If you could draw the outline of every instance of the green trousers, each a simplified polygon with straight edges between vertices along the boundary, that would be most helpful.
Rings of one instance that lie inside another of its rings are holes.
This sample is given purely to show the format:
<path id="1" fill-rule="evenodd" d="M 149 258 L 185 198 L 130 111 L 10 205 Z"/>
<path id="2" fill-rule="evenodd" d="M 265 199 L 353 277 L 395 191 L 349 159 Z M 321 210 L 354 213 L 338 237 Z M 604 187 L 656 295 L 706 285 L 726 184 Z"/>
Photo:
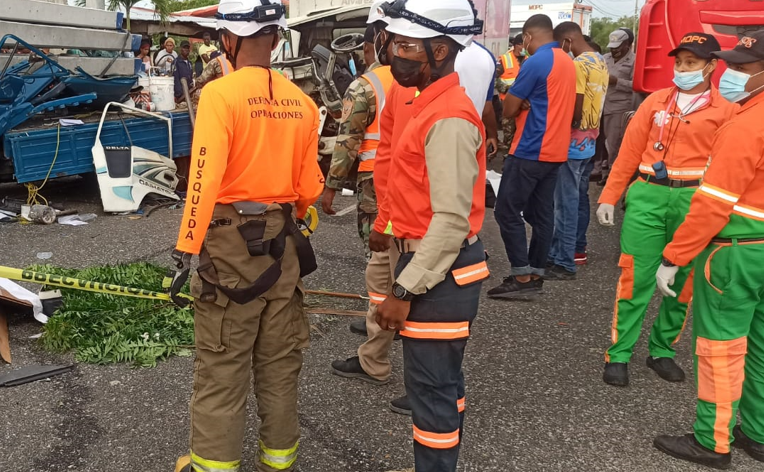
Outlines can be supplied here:
<path id="1" fill-rule="evenodd" d="M 621 235 L 621 254 L 619 262 L 621 273 L 618 283 L 611 333 L 612 344 L 605 354 L 606 362 L 628 363 L 640 334 L 647 309 L 656 287 L 655 275 L 662 261 L 662 252 L 684 219 L 689 210 L 690 201 L 694 193 L 695 188 L 675 188 L 661 186 L 638 180 L 631 185 L 626 198 L 626 208 Z M 673 344 L 677 342 L 685 324 L 692 295 L 692 268 L 688 265 L 677 273 L 673 287 L 678 297 L 666 297 L 662 299 L 658 315 L 653 325 L 649 341 L 649 354 L 654 357 L 675 357 Z"/>
<path id="2" fill-rule="evenodd" d="M 695 261 L 696 270 L 693 333 L 695 352 L 695 366 L 698 392 L 697 413 L 694 429 L 697 440 L 704 446 L 719 453 L 730 453 L 731 432 L 739 409 L 742 430 L 753 441 L 764 444 L 764 244 L 739 244 L 735 241 L 728 245 L 711 244 Z"/>

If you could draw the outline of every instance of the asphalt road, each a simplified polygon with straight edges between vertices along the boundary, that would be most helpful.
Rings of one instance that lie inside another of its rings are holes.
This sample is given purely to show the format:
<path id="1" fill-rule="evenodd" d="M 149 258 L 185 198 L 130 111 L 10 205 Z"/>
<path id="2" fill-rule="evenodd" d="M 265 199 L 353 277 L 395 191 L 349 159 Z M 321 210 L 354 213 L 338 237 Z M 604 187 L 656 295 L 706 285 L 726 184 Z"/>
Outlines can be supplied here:
<path id="1" fill-rule="evenodd" d="M 689 373 L 687 382 L 669 385 L 644 366 L 647 330 L 638 344 L 631 370 L 631 386 L 620 390 L 602 383 L 603 351 L 607 346 L 617 274 L 618 228 L 590 227 L 589 265 L 581 269 L 577 281 L 546 283 L 546 294 L 533 302 L 499 302 L 484 297 L 465 359 L 467 386 L 467 418 L 459 471 L 696 471 L 705 470 L 667 457 L 651 446 L 656 434 L 682 434 L 690 431 L 694 416 L 695 393 L 689 330 L 678 344 L 678 363 Z M 187 406 L 191 391 L 192 359 L 173 358 L 153 369 L 137 369 L 123 365 L 108 366 L 78 365 L 73 373 L 0 391 L 0 472 L 88 471 L 92 472 L 171 471 L 176 458 L 187 451 L 188 421 Z M 394 375 L 390 385 L 379 387 L 331 375 L 329 362 L 352 355 L 362 338 L 348 332 L 348 317 L 312 315 L 312 346 L 306 353 L 300 384 L 300 418 L 303 436 L 300 446 L 300 470 L 304 472 L 378 472 L 413 467 L 410 419 L 388 412 L 388 401 L 403 393 L 401 348 L 398 342 L 393 349 Z M 181 210 L 160 210 L 145 219 L 103 215 L 97 195 L 81 180 L 51 181 L 43 194 L 77 209 L 100 215 L 89 226 L 0 225 L 0 265 L 22 267 L 39 262 L 37 252 L 53 252 L 50 263 L 71 268 L 148 259 L 167 265 L 181 216 Z M 340 217 L 323 216 L 314 243 L 321 268 L 305 281 L 308 288 L 363 293 L 364 259 L 352 212 Z M 0 365 L 0 375 L 26 365 L 74 362 L 72 357 L 47 354 L 29 337 L 42 329 L 32 318 L 13 317 L 10 326 L 14 366 Z M 491 255 L 489 263 L 493 276 L 484 286 L 484 291 L 499 283 L 508 266 L 496 223 L 489 211 L 482 236 Z M 255 406 L 251 401 L 243 471 L 253 471 L 257 444 Z M 763 466 L 736 450 L 732 471 L 761 471 Z M 309 302 L 328 307 L 364 310 L 363 302 L 312 298 Z M 337 210 L 353 205 L 355 197 L 337 197 Z M 22 195 L 18 187 L 0 186 L 0 195 Z M 649 321 L 655 316 L 655 304 L 647 317 Z"/>

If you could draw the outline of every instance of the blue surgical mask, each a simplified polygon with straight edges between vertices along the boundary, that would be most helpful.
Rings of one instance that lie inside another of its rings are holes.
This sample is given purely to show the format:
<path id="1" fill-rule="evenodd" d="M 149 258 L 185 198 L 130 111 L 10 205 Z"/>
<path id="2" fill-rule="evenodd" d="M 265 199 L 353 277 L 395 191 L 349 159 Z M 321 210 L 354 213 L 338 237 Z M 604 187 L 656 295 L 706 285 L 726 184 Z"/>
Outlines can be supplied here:
<path id="1" fill-rule="evenodd" d="M 763 71 L 753 75 L 745 74 L 745 73 L 728 68 L 721 77 L 719 85 L 719 91 L 724 98 L 733 103 L 739 102 L 749 97 L 752 93 L 745 91 L 745 87 L 750 79 L 762 73 Z"/>
<path id="2" fill-rule="evenodd" d="M 674 71 L 674 77 L 673 82 L 678 88 L 684 91 L 688 91 L 703 83 L 705 78 L 703 72 L 705 68 L 700 70 L 685 72 Z"/>

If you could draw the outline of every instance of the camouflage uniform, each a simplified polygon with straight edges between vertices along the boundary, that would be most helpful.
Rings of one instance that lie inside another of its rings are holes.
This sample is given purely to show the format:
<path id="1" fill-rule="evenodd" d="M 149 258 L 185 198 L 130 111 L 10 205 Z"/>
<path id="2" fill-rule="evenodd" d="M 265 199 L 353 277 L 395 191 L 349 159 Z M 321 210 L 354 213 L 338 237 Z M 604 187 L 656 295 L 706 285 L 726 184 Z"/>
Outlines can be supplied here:
<path id="1" fill-rule="evenodd" d="M 327 187 L 337 190 L 341 190 L 343 184 L 357 160 L 358 154 L 366 129 L 374 120 L 376 116 L 376 98 L 373 86 L 365 79 L 360 77 L 351 83 L 344 96 L 342 117 L 339 124 L 339 132 L 326 182 Z M 358 172 L 357 181 L 358 215 L 358 229 L 359 235 L 363 242 L 367 261 L 372 256 L 369 247 L 369 236 L 378 212 L 376 194 L 373 182 L 373 172 Z M 381 65 L 376 63 L 371 66 L 370 71 Z"/>

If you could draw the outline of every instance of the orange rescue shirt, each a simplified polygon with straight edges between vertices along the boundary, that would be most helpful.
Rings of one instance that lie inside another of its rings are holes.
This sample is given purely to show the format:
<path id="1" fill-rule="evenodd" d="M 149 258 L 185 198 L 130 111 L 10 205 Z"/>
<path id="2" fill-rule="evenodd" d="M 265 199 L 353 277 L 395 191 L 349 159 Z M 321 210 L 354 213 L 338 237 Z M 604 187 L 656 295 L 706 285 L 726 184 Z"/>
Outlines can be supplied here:
<path id="1" fill-rule="evenodd" d="M 673 240 L 664 250 L 664 257 L 678 266 L 686 265 L 705 249 L 713 237 L 751 239 L 764 238 L 764 127 L 764 92 L 745 103 L 734 118 L 720 129 L 714 139 L 709 166 L 702 183 L 692 200 L 689 213 L 675 234 Z"/>
<path id="2" fill-rule="evenodd" d="M 203 89 L 198 110 L 193 141 L 186 205 L 176 249 L 185 253 L 198 254 L 210 223 L 215 203 L 226 204 L 239 201 L 256 201 L 264 203 L 295 203 L 298 217 L 304 216 L 309 205 L 316 201 L 323 189 L 324 180 L 317 161 L 319 116 L 316 104 L 295 85 L 280 74 L 261 67 L 245 67 L 208 84 Z"/>
<path id="3" fill-rule="evenodd" d="M 666 116 L 679 113 L 676 103 L 676 87 L 660 90 L 650 95 L 639 108 L 628 126 L 617 158 L 598 202 L 615 205 L 625 190 L 636 171 L 654 176 L 652 165 L 660 160 L 664 160 L 670 179 L 679 180 L 696 180 L 702 178 L 710 153 L 714 133 L 726 122 L 734 116 L 739 107 L 723 98 L 716 88 L 712 86 L 709 104 L 685 116 L 682 121 L 676 117 L 672 120 Z M 655 150 L 654 145 L 661 140 L 664 146 L 664 151 Z M 663 136 L 661 136 L 661 119 L 664 124 Z"/>
<path id="4" fill-rule="evenodd" d="M 413 114 L 413 108 L 412 104 L 417 92 L 416 87 L 406 88 L 394 81 L 387 94 L 386 103 L 380 118 L 380 140 L 377 150 L 373 175 L 375 191 L 377 196 L 378 213 L 373 229 L 379 233 L 384 233 L 390 220 L 389 206 L 386 200 L 390 167 L 392 158 L 392 150 L 399 140 Z"/>

